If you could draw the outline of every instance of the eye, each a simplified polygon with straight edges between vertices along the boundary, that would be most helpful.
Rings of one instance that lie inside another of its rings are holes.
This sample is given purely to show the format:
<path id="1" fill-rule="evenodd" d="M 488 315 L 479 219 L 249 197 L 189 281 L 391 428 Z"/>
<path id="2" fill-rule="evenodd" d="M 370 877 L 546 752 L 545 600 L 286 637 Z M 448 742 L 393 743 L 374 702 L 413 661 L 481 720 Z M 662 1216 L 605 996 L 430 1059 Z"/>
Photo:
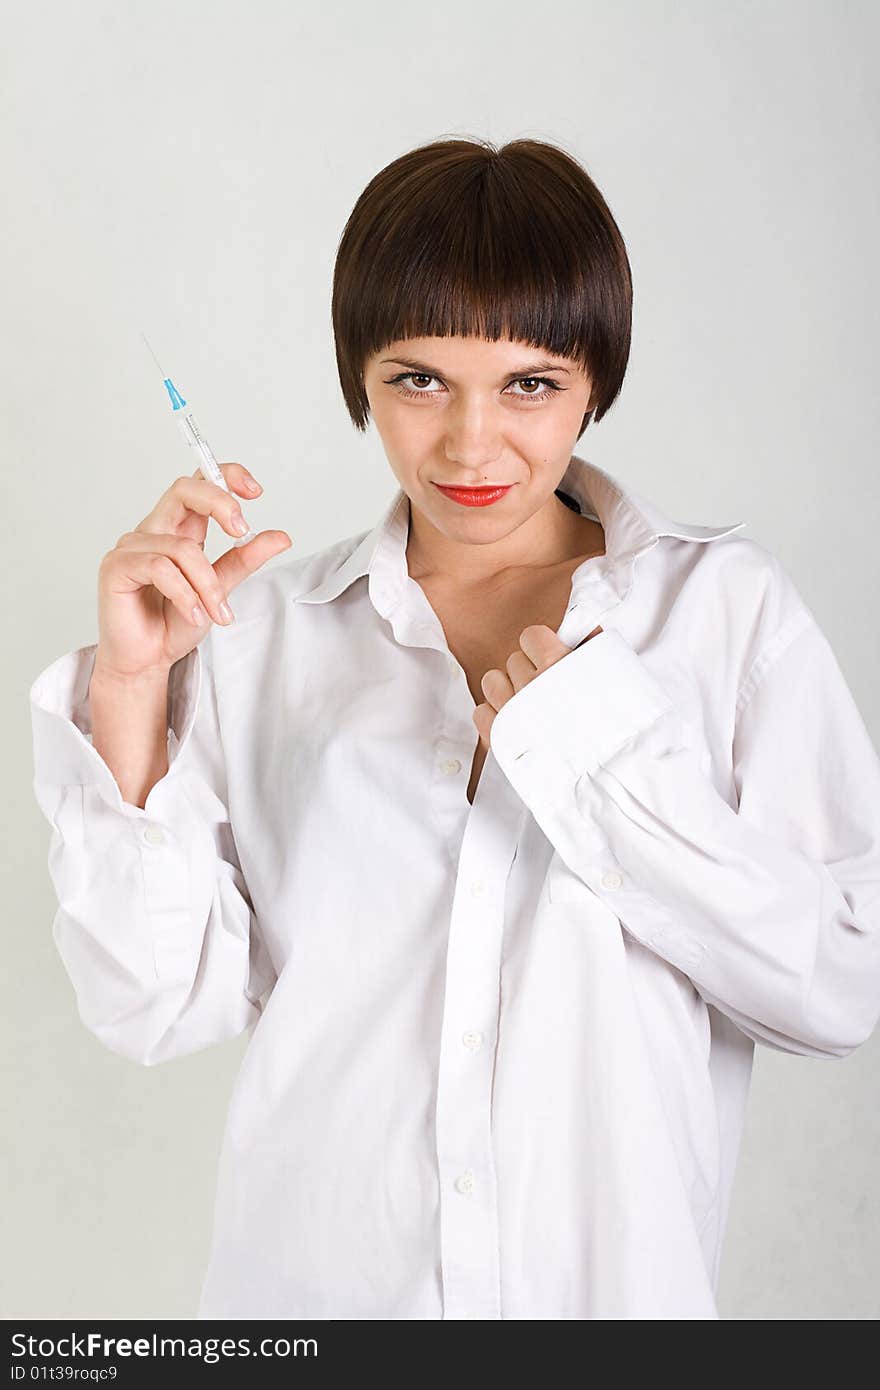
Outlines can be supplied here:
<path id="1" fill-rule="evenodd" d="M 415 382 L 428 382 L 439 379 L 420 373 L 401 373 L 386 383 L 399 387 L 399 394 L 406 396 L 427 395 L 436 395 L 441 393 L 435 392 L 429 392 L 423 389 L 412 390 L 401 386 L 400 383 L 409 380 Z"/>
<path id="2" fill-rule="evenodd" d="M 404 381 L 421 382 L 439 381 L 439 378 L 422 373 L 400 373 L 395 377 L 387 380 L 385 384 L 393 385 L 400 395 L 413 399 L 417 397 L 426 397 L 433 398 L 441 395 L 443 391 L 428 390 L 417 386 L 415 390 L 404 386 Z M 552 379 L 543 377 L 514 378 L 508 386 L 524 383 L 541 385 L 545 388 L 541 392 L 529 391 L 509 393 L 516 399 L 531 402 L 542 402 L 557 392 L 565 389 Z"/>
<path id="3" fill-rule="evenodd" d="M 549 389 L 539 392 L 527 391 L 522 398 L 529 399 L 543 399 L 557 391 L 563 389 L 554 381 L 548 378 L 538 377 L 527 377 L 516 379 L 511 385 L 518 385 L 524 382 L 542 384 Z"/>

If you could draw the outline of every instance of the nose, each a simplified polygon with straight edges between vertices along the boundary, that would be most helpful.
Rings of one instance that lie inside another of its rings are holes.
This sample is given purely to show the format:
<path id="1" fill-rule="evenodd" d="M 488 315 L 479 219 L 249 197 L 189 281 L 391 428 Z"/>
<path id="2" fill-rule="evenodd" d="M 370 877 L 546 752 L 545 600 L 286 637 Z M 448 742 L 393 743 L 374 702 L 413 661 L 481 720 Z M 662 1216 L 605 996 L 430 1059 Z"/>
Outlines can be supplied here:
<path id="1" fill-rule="evenodd" d="M 445 429 L 444 450 L 446 460 L 476 476 L 461 479 L 463 484 L 476 483 L 482 480 L 479 475 L 488 473 L 503 451 L 503 440 L 490 408 L 475 400 L 471 402 L 460 401 L 451 409 L 444 412 L 444 425 Z"/>

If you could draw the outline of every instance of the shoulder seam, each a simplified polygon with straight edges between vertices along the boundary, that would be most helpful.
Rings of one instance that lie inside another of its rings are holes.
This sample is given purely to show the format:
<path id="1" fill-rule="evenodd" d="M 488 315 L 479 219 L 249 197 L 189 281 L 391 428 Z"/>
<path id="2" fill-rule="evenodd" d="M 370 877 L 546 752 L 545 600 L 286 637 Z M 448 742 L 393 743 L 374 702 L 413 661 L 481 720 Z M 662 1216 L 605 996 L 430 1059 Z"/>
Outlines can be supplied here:
<path id="1" fill-rule="evenodd" d="M 800 632 L 811 626 L 816 627 L 814 616 L 805 608 L 801 608 L 791 615 L 781 626 L 770 641 L 757 656 L 740 686 L 735 703 L 735 713 L 738 717 L 753 696 L 767 672 L 771 669 Z"/>

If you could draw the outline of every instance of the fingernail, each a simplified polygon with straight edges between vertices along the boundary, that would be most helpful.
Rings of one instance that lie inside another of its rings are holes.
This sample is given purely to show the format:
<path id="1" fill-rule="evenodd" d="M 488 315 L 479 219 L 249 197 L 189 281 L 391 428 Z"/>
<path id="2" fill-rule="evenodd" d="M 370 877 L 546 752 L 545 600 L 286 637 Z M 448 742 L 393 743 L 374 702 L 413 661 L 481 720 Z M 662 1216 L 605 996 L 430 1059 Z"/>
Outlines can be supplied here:
<path id="1" fill-rule="evenodd" d="M 208 621 L 205 611 L 200 604 L 195 604 L 192 610 L 192 618 L 195 625 L 200 626 L 205 625 Z"/>
<path id="2" fill-rule="evenodd" d="M 253 477 L 249 476 L 246 480 L 246 485 L 249 491 L 253 492 L 257 492 L 262 490 L 261 486 Z"/>
<path id="3" fill-rule="evenodd" d="M 232 529 L 240 536 L 245 535 L 248 530 L 248 526 L 242 515 L 238 514 L 233 517 L 232 522 Z"/>
<path id="4" fill-rule="evenodd" d="M 234 616 L 226 601 L 220 604 L 218 610 L 223 621 L 227 623 L 230 623 L 234 621 Z"/>

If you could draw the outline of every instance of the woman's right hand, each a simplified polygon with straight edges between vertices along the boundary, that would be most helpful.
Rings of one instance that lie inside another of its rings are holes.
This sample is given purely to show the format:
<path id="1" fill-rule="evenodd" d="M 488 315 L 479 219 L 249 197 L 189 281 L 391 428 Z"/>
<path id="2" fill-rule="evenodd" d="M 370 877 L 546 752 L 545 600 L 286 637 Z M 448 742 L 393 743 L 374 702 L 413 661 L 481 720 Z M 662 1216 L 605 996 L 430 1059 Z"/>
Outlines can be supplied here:
<path id="1" fill-rule="evenodd" d="M 194 649 L 209 630 L 212 621 L 226 623 L 221 607 L 233 589 L 274 555 L 293 544 L 285 531 L 262 531 L 244 546 L 233 546 L 213 563 L 203 553 L 209 517 L 213 516 L 231 536 L 238 535 L 232 523 L 241 513 L 236 497 L 202 476 L 198 469 L 193 476 L 177 478 L 160 498 L 153 511 L 104 556 L 99 569 L 98 602 L 99 633 L 94 670 L 109 678 L 128 681 L 147 675 L 167 675 L 173 665 Z M 237 462 L 219 465 L 232 494 L 253 499 L 263 491 L 258 483 L 252 489 L 248 471 Z M 193 609 L 199 604 L 204 613 L 198 624 L 193 619 Z"/>

